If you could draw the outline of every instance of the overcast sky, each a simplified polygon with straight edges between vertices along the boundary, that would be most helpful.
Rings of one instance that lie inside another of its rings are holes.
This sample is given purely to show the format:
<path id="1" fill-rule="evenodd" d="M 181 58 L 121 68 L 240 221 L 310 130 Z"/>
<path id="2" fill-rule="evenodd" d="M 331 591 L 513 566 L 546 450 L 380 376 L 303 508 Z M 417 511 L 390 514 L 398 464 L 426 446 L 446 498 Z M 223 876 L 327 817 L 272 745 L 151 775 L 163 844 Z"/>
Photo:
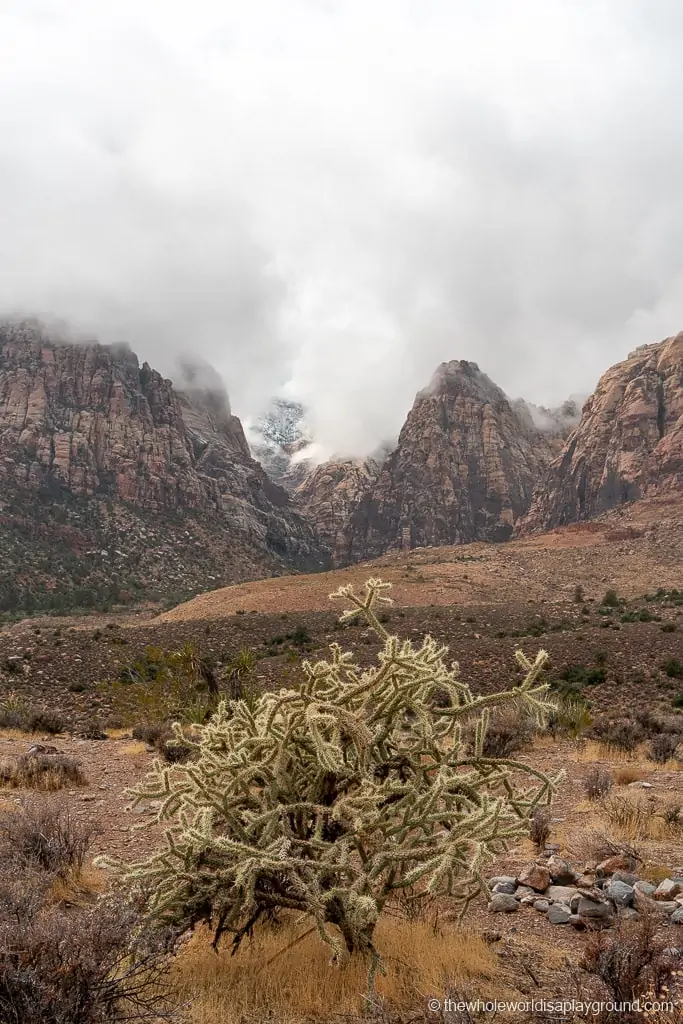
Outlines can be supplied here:
<path id="1" fill-rule="evenodd" d="M 3 0 L 0 4 L 0 311 L 58 317 L 105 340 L 122 340 L 171 377 L 177 355 L 185 350 L 211 361 L 226 380 L 234 411 L 245 419 L 281 389 L 311 405 L 312 427 L 325 449 L 358 453 L 397 433 L 416 392 L 444 359 L 471 358 L 509 393 L 548 405 L 593 388 L 601 372 L 639 343 L 657 341 L 683 328 L 683 3 L 673 0 L 244 0 Z"/>

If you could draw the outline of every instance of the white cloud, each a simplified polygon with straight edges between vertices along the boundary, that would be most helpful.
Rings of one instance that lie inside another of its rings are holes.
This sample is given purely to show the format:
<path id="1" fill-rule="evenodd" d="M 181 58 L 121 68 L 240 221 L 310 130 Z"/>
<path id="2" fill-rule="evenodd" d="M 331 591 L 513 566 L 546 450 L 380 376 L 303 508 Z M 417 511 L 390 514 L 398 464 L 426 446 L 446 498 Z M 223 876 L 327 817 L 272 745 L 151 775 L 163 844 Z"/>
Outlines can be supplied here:
<path id="1" fill-rule="evenodd" d="M 416 392 L 444 359 L 472 358 L 507 391 L 547 406 L 592 388 L 600 372 L 638 343 L 656 340 L 683 327 L 683 139 L 678 108 L 682 88 L 683 11 L 669 0 L 594 0 L 572 5 L 560 0 L 472 0 L 466 2 L 387 0 L 194 1 L 125 0 L 105 5 L 76 0 L 3 0 L 0 23 L 0 309 L 66 318 L 80 330 L 129 341 L 140 355 L 172 375 L 177 355 L 186 350 L 215 364 L 226 380 L 234 410 L 245 418 L 281 386 L 310 405 L 310 424 L 324 450 L 357 452 L 396 434 Z"/>

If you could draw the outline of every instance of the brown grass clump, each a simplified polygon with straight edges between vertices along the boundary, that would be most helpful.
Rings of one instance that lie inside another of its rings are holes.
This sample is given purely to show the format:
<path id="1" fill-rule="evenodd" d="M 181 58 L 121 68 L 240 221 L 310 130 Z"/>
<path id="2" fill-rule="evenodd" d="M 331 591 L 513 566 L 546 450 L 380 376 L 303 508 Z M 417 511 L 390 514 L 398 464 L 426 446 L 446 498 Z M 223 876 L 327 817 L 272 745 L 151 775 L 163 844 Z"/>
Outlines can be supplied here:
<path id="1" fill-rule="evenodd" d="M 77 760 L 64 754 L 36 752 L 28 752 L 15 759 L 7 758 L 0 760 L 0 785 L 12 789 L 28 789 L 48 792 L 58 790 L 68 786 L 85 785 L 87 781 Z"/>
<path id="2" fill-rule="evenodd" d="M 197 932 L 180 955 L 176 973 L 176 988 L 180 998 L 191 1003 L 191 1021 L 203 1024 L 234 1024 L 245 1019 L 321 1019 L 357 1014 L 363 1009 L 363 997 L 367 989 L 367 961 L 354 957 L 341 967 L 330 964 L 329 950 L 314 931 L 291 916 L 279 927 L 265 926 L 232 957 L 229 950 L 214 954 L 208 931 Z M 425 921 L 382 920 L 376 930 L 377 944 L 388 972 L 376 979 L 377 996 L 389 1007 L 424 1009 L 425 998 L 477 980 L 479 993 L 481 983 L 493 982 L 499 971 L 495 955 L 477 935 L 449 928 L 437 930 Z"/>
<path id="3" fill-rule="evenodd" d="M 642 780 L 645 774 L 640 768 L 635 765 L 630 765 L 617 768 L 614 773 L 614 780 L 616 784 L 622 786 L 629 785 L 634 782 Z"/>
<path id="4" fill-rule="evenodd" d="M 679 837 L 683 831 L 683 807 L 680 802 L 670 801 L 660 801 L 655 797 L 629 793 L 625 794 L 612 794 L 604 799 L 601 806 L 609 824 L 619 832 L 620 836 L 634 840 L 660 840 Z"/>
<path id="5" fill-rule="evenodd" d="M 0 858 L 6 863 L 11 863 L 21 868 L 35 868 L 63 876 L 82 872 L 86 854 L 94 836 L 100 834 L 101 830 L 90 824 L 77 822 L 72 818 L 67 805 L 56 798 L 33 798 L 24 801 L 20 807 L 5 811 L 0 814 Z"/>

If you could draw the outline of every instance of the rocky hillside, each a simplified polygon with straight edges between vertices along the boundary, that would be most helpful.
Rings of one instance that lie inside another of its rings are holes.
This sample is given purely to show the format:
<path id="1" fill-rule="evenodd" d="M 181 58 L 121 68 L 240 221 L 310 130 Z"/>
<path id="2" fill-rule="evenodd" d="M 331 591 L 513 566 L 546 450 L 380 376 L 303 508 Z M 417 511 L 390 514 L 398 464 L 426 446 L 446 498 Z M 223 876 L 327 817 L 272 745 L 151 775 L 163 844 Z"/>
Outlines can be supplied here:
<path id="1" fill-rule="evenodd" d="M 232 415 L 221 385 L 188 386 L 183 394 L 126 348 L 53 342 L 35 323 L 0 324 L 0 537 L 4 554 L 0 574 L 0 612 L 18 606 L 50 607 L 74 601 L 94 604 L 141 595 L 179 595 L 229 582 L 292 569 L 313 570 L 327 563 L 310 523 L 294 508 L 286 492 L 272 482 L 251 455 L 239 420 Z"/>
<path id="2" fill-rule="evenodd" d="M 660 343 L 639 347 L 624 361 L 610 368 L 601 378 L 595 391 L 584 406 L 580 423 L 548 468 L 534 494 L 531 509 L 518 526 L 519 534 L 550 529 L 556 526 L 591 518 L 622 503 L 649 496 L 680 492 L 683 487 L 683 332 Z"/>
<path id="3" fill-rule="evenodd" d="M 319 467 L 297 490 L 296 496 L 333 549 L 336 565 L 376 557 L 387 551 L 416 547 L 464 543 L 475 540 L 506 540 L 511 534 L 515 520 L 528 510 L 534 483 L 553 455 L 553 435 L 535 428 L 528 408 L 514 408 L 503 392 L 474 363 L 456 360 L 440 365 L 428 387 L 418 393 L 394 449 L 379 466 L 375 461 L 334 463 Z"/>

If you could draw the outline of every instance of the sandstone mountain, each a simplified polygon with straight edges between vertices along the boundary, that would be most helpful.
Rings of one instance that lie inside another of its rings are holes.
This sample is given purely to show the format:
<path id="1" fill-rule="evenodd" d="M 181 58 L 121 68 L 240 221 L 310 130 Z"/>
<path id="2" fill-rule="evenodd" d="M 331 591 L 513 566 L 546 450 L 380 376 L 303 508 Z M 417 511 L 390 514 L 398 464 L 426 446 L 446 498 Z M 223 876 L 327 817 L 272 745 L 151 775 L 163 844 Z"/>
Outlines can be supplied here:
<path id="1" fill-rule="evenodd" d="M 503 392 L 472 362 L 454 360 L 439 366 L 429 386 L 418 393 L 400 434 L 397 445 L 380 466 L 375 461 L 334 463 L 321 466 L 296 490 L 296 498 L 314 520 L 326 542 L 331 546 L 336 565 L 376 557 L 387 551 L 481 540 L 503 541 L 510 537 L 516 519 L 528 510 L 534 483 L 553 455 L 553 434 L 536 429 L 527 406 L 514 408 Z"/>
<path id="2" fill-rule="evenodd" d="M 195 384 L 185 373 L 186 392 L 182 393 L 125 347 L 55 343 L 36 322 L 0 324 L 0 537 L 5 554 L 0 569 L 0 610 L 27 593 L 38 607 L 49 607 L 51 595 L 86 594 L 123 598 L 145 593 L 180 594 L 262 574 L 322 568 L 327 560 L 311 525 L 251 456 L 239 419 L 233 416 L 219 382 Z"/>
<path id="3" fill-rule="evenodd" d="M 660 343 L 640 346 L 624 361 L 612 367 L 602 376 L 594 393 L 584 406 L 580 423 L 546 471 L 535 491 L 530 511 L 517 527 L 520 534 L 543 530 L 591 518 L 622 503 L 645 497 L 680 492 L 683 487 L 683 332 Z"/>

